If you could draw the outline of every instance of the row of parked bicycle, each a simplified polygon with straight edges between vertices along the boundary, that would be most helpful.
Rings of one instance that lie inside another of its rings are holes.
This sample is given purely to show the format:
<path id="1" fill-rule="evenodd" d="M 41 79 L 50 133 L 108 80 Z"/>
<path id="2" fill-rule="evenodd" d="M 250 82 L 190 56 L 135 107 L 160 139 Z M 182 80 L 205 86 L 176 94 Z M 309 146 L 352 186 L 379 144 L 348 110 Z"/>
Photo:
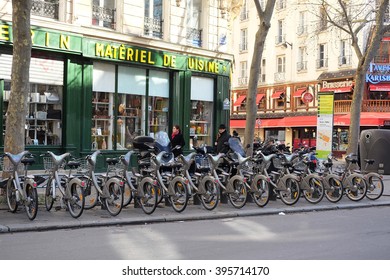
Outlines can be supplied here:
<path id="1" fill-rule="evenodd" d="M 8 206 L 11 212 L 16 212 L 19 205 L 24 207 L 30 220 L 35 219 L 38 211 L 38 199 L 37 186 L 44 186 L 45 207 L 47 211 L 51 210 L 55 201 L 60 201 L 60 206 L 67 209 L 72 217 L 79 218 L 85 209 L 90 209 L 100 204 L 113 216 L 118 215 L 125 206 L 129 205 L 134 197 L 134 204 L 140 207 L 147 214 L 152 214 L 163 199 L 177 212 L 184 212 L 190 198 L 199 200 L 206 210 L 213 210 L 219 205 L 221 194 L 225 194 L 233 207 L 242 208 L 250 198 L 260 207 L 266 206 L 271 196 L 279 197 L 286 205 L 294 205 L 302 195 L 309 203 L 318 203 L 325 197 L 331 202 L 338 202 L 345 195 L 354 202 L 366 198 L 374 200 L 382 196 L 384 188 L 382 176 L 375 172 L 363 173 L 350 167 L 357 163 L 357 156 L 348 154 L 343 170 L 334 168 L 332 158 L 321 162 L 317 161 L 314 150 L 304 149 L 289 153 L 278 147 L 271 151 L 265 149 L 261 145 L 256 148 L 252 156 L 247 156 L 238 138 L 229 138 L 229 153 L 213 155 L 207 147 L 194 147 L 194 153 L 174 157 L 172 151 L 178 147 L 170 147 L 168 135 L 164 132 L 159 132 L 156 139 L 144 136 L 134 140 L 134 149 L 119 157 L 106 159 L 107 170 L 104 174 L 95 172 L 98 157 L 101 152 L 97 150 L 84 159 L 78 160 L 71 157 L 70 153 L 56 155 L 52 152 L 42 155 L 46 174 L 32 175 L 28 174 L 28 168 L 35 160 L 28 151 L 15 155 L 8 153 L 2 154 L 3 168 L 8 167 L 11 172 L 8 178 L 1 180 L 0 186 L 5 187 Z M 373 164 L 374 160 L 364 160 L 367 165 Z M 137 165 L 131 166 L 135 156 Z"/>

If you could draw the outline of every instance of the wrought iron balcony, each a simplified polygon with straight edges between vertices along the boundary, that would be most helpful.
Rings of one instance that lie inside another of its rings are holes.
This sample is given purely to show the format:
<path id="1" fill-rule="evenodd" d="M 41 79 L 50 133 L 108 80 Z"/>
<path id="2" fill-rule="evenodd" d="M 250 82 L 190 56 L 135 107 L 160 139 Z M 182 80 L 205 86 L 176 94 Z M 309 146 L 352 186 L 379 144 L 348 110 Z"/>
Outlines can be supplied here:
<path id="1" fill-rule="evenodd" d="M 297 62 L 297 71 L 302 71 L 307 70 L 307 61 L 299 61 L 301 62 Z"/>
<path id="2" fill-rule="evenodd" d="M 115 18 L 116 10 L 96 5 L 93 5 L 92 12 L 92 24 L 96 26 L 102 26 L 108 28 L 115 29 L 115 22 L 116 24 Z"/>
<path id="3" fill-rule="evenodd" d="M 33 15 L 50 18 L 59 20 L 58 19 L 59 11 L 59 1 L 50 1 L 32 0 L 32 5 L 31 14 Z"/>
<path id="4" fill-rule="evenodd" d="M 200 47 L 202 46 L 202 39 L 201 41 L 202 30 L 201 30 L 194 28 L 187 28 L 187 36 L 186 34 L 187 43 L 190 45 Z"/>
<path id="5" fill-rule="evenodd" d="M 160 19 L 145 17 L 144 20 L 144 35 L 156 38 L 162 39 L 163 37 L 162 27 L 163 21 Z"/>

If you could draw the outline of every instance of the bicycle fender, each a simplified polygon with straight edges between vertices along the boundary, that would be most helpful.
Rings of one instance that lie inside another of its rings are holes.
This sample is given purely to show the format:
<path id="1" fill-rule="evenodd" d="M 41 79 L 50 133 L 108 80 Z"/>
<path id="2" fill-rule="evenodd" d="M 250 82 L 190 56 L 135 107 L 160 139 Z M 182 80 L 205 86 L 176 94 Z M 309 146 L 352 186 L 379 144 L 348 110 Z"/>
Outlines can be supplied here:
<path id="1" fill-rule="evenodd" d="M 229 193 L 233 193 L 234 191 L 234 189 L 232 183 L 233 181 L 238 180 L 244 181 L 242 176 L 240 175 L 234 175 L 234 176 L 230 178 L 227 185 L 226 190 Z"/>
<path id="2" fill-rule="evenodd" d="M 105 197 L 109 197 L 108 187 L 112 184 L 115 184 L 121 186 L 122 181 L 117 177 L 111 177 L 110 179 L 106 181 L 103 189 L 103 194 Z"/>
<path id="3" fill-rule="evenodd" d="M 260 180 L 264 180 L 268 182 L 270 181 L 270 179 L 264 175 L 260 174 L 257 175 L 253 178 L 251 186 L 250 186 L 252 191 L 258 194 L 259 190 L 257 186 L 256 182 Z"/>
<path id="4" fill-rule="evenodd" d="M 305 189 L 306 190 L 310 189 L 310 182 L 309 184 L 310 179 L 314 178 L 320 181 L 321 182 L 323 181 L 322 177 L 321 177 L 316 174 L 309 174 L 305 176 L 301 182 L 301 189 Z"/>
<path id="5" fill-rule="evenodd" d="M 353 186 L 353 184 L 352 180 L 355 178 L 359 178 L 365 181 L 365 179 L 363 175 L 354 173 L 354 174 L 349 175 L 349 176 L 344 179 L 343 183 L 344 187 L 345 185 L 349 186 Z M 346 183 L 344 186 L 344 182 Z"/>
<path id="6" fill-rule="evenodd" d="M 74 184 L 81 185 L 79 186 L 83 187 L 82 180 L 76 177 L 72 178 L 66 185 L 66 194 L 69 196 L 71 196 L 71 190 L 70 186 L 72 186 Z"/>
<path id="7" fill-rule="evenodd" d="M 215 179 L 213 176 L 206 175 L 208 176 L 204 176 L 200 182 L 199 186 L 199 190 L 198 190 L 197 194 L 205 194 L 206 192 L 205 187 L 204 187 L 206 182 L 208 181 L 212 181 L 215 185 L 216 184 Z"/>
<path id="8" fill-rule="evenodd" d="M 149 183 L 153 185 L 155 185 L 154 179 L 153 179 L 150 177 L 144 177 L 139 184 L 137 190 L 137 197 L 143 197 L 145 195 L 143 191 L 143 186 L 145 183 Z"/>
<path id="9" fill-rule="evenodd" d="M 286 182 L 288 179 L 292 179 L 298 181 L 296 182 L 301 183 L 301 181 L 299 177 L 297 175 L 293 174 L 287 174 L 280 178 L 278 183 L 277 186 L 279 190 L 286 190 Z"/>
<path id="10" fill-rule="evenodd" d="M 324 185 L 324 186 L 326 189 L 330 189 L 330 185 L 329 183 L 330 179 L 335 179 L 335 181 L 339 181 L 341 184 L 342 186 L 343 184 L 343 182 L 341 180 L 340 176 L 339 176 L 335 174 L 329 174 L 327 175 L 326 175 L 323 181 Z"/>
<path id="11" fill-rule="evenodd" d="M 26 185 L 30 185 L 34 188 L 36 188 L 36 184 L 34 179 L 30 178 L 27 178 L 25 181 Z"/>
<path id="12" fill-rule="evenodd" d="M 168 188 L 168 195 L 173 196 L 171 195 L 175 195 L 174 189 L 173 188 L 175 184 L 179 182 L 180 183 L 181 183 L 185 186 L 188 191 L 188 187 L 186 183 L 185 182 L 184 178 L 180 176 L 177 176 L 173 178 L 170 182 Z"/>

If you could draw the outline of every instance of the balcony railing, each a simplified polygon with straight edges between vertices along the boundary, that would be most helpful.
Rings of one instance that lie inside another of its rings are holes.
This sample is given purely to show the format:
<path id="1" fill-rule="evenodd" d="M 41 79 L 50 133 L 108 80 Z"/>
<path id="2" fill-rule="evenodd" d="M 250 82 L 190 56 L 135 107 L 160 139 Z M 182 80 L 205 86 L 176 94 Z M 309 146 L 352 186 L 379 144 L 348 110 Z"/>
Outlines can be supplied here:
<path id="1" fill-rule="evenodd" d="M 286 74 L 285 72 L 277 72 L 275 73 L 274 74 L 274 78 L 275 82 L 278 82 L 285 81 L 286 77 L 285 78 Z"/>
<path id="2" fill-rule="evenodd" d="M 243 85 L 247 85 L 248 83 L 248 77 L 239 77 L 238 80 L 238 85 L 242 86 Z"/>
<path id="3" fill-rule="evenodd" d="M 34 15 L 58 20 L 59 8 L 59 1 L 50 1 L 32 0 L 32 5 L 31 14 Z"/>
<path id="4" fill-rule="evenodd" d="M 339 56 L 338 60 L 339 66 L 347 65 L 351 65 L 351 55 L 345 55 L 343 56 Z"/>
<path id="5" fill-rule="evenodd" d="M 279 0 L 277 1 L 275 6 L 276 10 L 281 10 L 286 8 L 286 0 Z"/>
<path id="6" fill-rule="evenodd" d="M 245 10 L 242 10 L 241 14 L 240 15 L 240 20 L 243 21 L 248 19 L 249 17 L 249 11 Z"/>
<path id="7" fill-rule="evenodd" d="M 302 35 L 307 33 L 307 26 L 305 25 L 299 25 L 297 28 L 297 35 Z"/>
<path id="8" fill-rule="evenodd" d="M 297 62 L 297 71 L 303 71 L 307 70 L 307 61 L 299 61 L 301 62 Z"/>
<path id="9" fill-rule="evenodd" d="M 194 28 L 187 28 L 187 36 L 186 34 L 187 43 L 190 45 L 200 47 L 202 46 L 202 42 L 201 38 L 202 34 L 202 30 L 201 30 Z"/>
<path id="10" fill-rule="evenodd" d="M 328 67 L 328 59 L 326 58 L 322 58 L 324 59 L 318 59 L 316 62 L 316 67 L 317 69 L 321 68 L 325 68 Z"/>
<path id="11" fill-rule="evenodd" d="M 379 55 L 374 57 L 374 62 L 377 63 L 389 63 L 389 56 L 387 55 Z"/>
<path id="12" fill-rule="evenodd" d="M 144 20 L 144 35 L 152 37 L 161 39 L 163 38 L 162 25 L 163 21 L 160 19 L 145 17 Z"/>
<path id="13" fill-rule="evenodd" d="M 361 110 L 361 112 L 390 112 L 390 100 L 363 100 Z M 266 108 L 270 106 L 267 103 L 265 108 L 258 109 L 258 113 L 280 113 L 284 112 L 286 113 L 298 111 L 316 111 L 318 106 L 311 106 L 291 108 L 286 107 Z M 351 109 L 352 100 L 338 100 L 334 102 L 334 114 L 343 114 L 350 113 Z M 246 110 L 245 106 L 241 106 L 231 113 L 238 114 L 246 114 Z"/>
<path id="14" fill-rule="evenodd" d="M 248 44 L 246 43 L 242 43 L 240 44 L 239 45 L 239 50 L 240 52 L 245 51 L 249 50 L 248 49 Z"/>
<path id="15" fill-rule="evenodd" d="M 275 36 L 275 44 L 278 45 L 283 43 L 287 40 L 285 40 L 285 35 L 279 35 Z"/>
<path id="16" fill-rule="evenodd" d="M 96 26 L 102 26 L 108 28 L 115 29 L 115 15 L 116 11 L 117 10 L 108 8 L 95 5 L 93 5 L 92 12 L 92 24 Z"/>

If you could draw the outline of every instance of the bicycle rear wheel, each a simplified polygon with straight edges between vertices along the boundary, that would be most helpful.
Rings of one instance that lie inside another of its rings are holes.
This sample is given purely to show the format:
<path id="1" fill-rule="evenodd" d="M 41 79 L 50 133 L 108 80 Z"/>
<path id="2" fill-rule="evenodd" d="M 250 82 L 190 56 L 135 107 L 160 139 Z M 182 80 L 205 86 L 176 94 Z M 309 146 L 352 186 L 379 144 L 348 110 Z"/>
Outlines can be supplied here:
<path id="1" fill-rule="evenodd" d="M 256 176 L 252 183 L 251 188 L 252 188 L 252 192 L 250 193 L 254 201 L 258 206 L 263 207 L 267 205 L 269 201 L 270 196 L 270 192 L 269 183 L 266 179 L 262 178 L 256 178 Z"/>
<path id="2" fill-rule="evenodd" d="M 240 209 L 241 208 L 246 204 L 247 198 L 247 191 L 245 183 L 242 177 L 243 176 L 235 175 L 229 180 L 228 184 L 232 184 L 230 188 L 229 185 L 227 189 L 233 188 L 233 192 L 228 192 L 227 195 L 231 204 L 236 208 Z"/>
<path id="3" fill-rule="evenodd" d="M 45 206 L 47 211 L 49 211 L 52 209 L 54 202 L 53 193 L 55 186 L 55 181 L 52 177 L 51 179 L 49 179 L 46 185 L 45 196 Z"/>
<path id="4" fill-rule="evenodd" d="M 375 200 L 381 197 L 383 193 L 384 189 L 384 186 L 382 178 L 381 179 L 380 175 L 374 174 L 370 174 L 372 175 L 368 175 L 367 182 L 367 190 L 366 197 L 371 200 Z"/>
<path id="5" fill-rule="evenodd" d="M 292 178 L 288 178 L 286 181 L 286 190 L 280 190 L 279 192 L 281 200 L 287 205 L 293 205 L 298 202 L 300 195 L 300 187 L 298 181 Z"/>
<path id="6" fill-rule="evenodd" d="M 124 207 L 130 204 L 133 198 L 133 196 L 131 188 L 128 182 L 126 180 L 123 186 L 123 207 Z"/>
<path id="7" fill-rule="evenodd" d="M 179 177 L 175 177 L 170 183 L 170 185 L 168 189 L 168 192 L 172 191 L 173 193 L 174 194 L 169 194 L 169 199 L 173 208 L 176 212 L 180 212 L 184 211 L 187 205 L 188 201 L 188 188 L 183 178 Z"/>
<path id="8" fill-rule="evenodd" d="M 8 208 L 9 208 L 10 212 L 14 213 L 16 212 L 18 207 L 18 203 L 16 197 L 17 188 L 16 187 L 13 181 L 13 180 L 10 179 L 7 183 L 6 192 Z"/>
<path id="9" fill-rule="evenodd" d="M 108 192 L 110 196 L 109 198 L 105 198 L 104 201 L 107 211 L 111 214 L 109 215 L 115 216 L 119 214 L 121 212 L 123 204 L 123 196 L 122 187 L 119 183 L 119 181 L 113 181 L 111 182 L 107 182 L 107 185 L 103 187 L 108 188 Z"/>
<path id="10" fill-rule="evenodd" d="M 335 203 L 341 200 L 341 199 L 343 195 L 343 187 L 342 183 L 339 179 L 335 178 L 330 178 L 327 182 L 328 186 L 329 184 L 328 188 L 325 189 L 325 197 L 331 202 Z"/>
<path id="11" fill-rule="evenodd" d="M 348 186 L 345 190 L 347 197 L 353 201 L 359 201 L 364 198 L 367 192 L 367 185 L 365 179 L 360 175 L 354 175 L 350 181 L 351 181 L 351 185 Z"/>
<path id="12" fill-rule="evenodd" d="M 73 218 L 77 218 L 80 217 L 83 212 L 85 203 L 84 191 L 82 186 L 76 182 L 74 182 L 67 186 L 68 188 L 69 186 L 71 196 L 67 200 L 67 206 L 70 214 Z"/>
<path id="13" fill-rule="evenodd" d="M 220 192 L 216 182 L 215 181 L 214 177 L 208 176 L 207 176 L 202 179 L 201 184 L 202 184 L 205 191 L 205 193 L 203 193 L 199 194 L 199 197 L 202 204 L 204 208 L 208 210 L 212 210 L 216 208 L 219 202 L 220 196 Z"/>
<path id="14" fill-rule="evenodd" d="M 303 194 L 306 200 L 311 203 L 314 204 L 318 203 L 323 199 L 324 195 L 324 186 L 322 182 L 319 178 L 313 177 L 308 180 L 309 188 L 311 189 L 307 190 L 303 190 Z"/>
<path id="15" fill-rule="evenodd" d="M 145 214 L 152 214 L 155 210 L 157 206 L 158 195 L 157 192 L 156 188 L 154 184 L 154 180 L 150 178 L 146 177 L 142 181 L 138 189 L 137 198 L 138 202 Z"/>
<path id="16" fill-rule="evenodd" d="M 84 192 L 85 202 L 84 209 L 91 209 L 95 207 L 97 205 L 98 201 L 98 192 L 92 181 L 87 178 L 79 178 L 82 180 L 86 183 L 86 187 L 84 188 Z"/>
<path id="17" fill-rule="evenodd" d="M 38 196 L 37 189 L 32 186 L 31 184 L 27 184 L 26 187 L 26 198 L 27 202 L 25 205 L 26 212 L 28 217 L 30 220 L 34 220 L 36 217 L 38 210 Z"/>

